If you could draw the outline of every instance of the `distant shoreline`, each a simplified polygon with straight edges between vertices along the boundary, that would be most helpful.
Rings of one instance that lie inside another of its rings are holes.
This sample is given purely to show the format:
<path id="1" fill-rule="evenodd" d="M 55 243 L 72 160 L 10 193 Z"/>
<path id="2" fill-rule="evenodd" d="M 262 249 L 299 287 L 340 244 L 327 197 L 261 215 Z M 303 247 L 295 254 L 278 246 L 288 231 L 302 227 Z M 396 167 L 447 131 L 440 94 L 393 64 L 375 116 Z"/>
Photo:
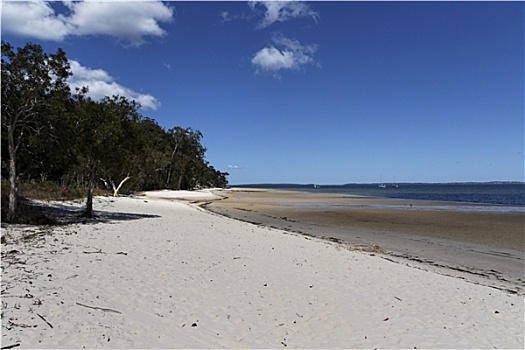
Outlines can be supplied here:
<path id="1" fill-rule="evenodd" d="M 228 187 L 235 188 L 244 188 L 248 187 L 259 188 L 264 188 L 274 186 L 309 186 L 318 185 L 322 187 L 338 186 L 361 185 L 373 185 L 380 184 L 377 182 L 357 182 L 355 183 L 333 184 L 309 183 L 261 183 L 241 184 L 231 185 Z M 397 184 L 402 185 L 447 185 L 456 184 L 460 185 L 481 184 L 512 184 L 525 185 L 525 182 L 521 181 L 484 181 L 480 182 L 472 181 L 463 182 L 459 181 L 460 182 L 396 182 Z"/>
<path id="2" fill-rule="evenodd" d="M 515 207 L 512 211 L 525 211 L 525 183 L 498 182 L 482 183 L 385 183 L 380 186 L 378 183 L 333 185 L 303 184 L 273 184 L 243 185 L 231 188 L 249 189 L 253 188 L 295 191 L 317 193 L 327 193 L 345 195 L 356 195 L 382 199 L 400 199 L 418 201 L 425 201 L 449 203 L 476 204 L 484 204 Z"/>

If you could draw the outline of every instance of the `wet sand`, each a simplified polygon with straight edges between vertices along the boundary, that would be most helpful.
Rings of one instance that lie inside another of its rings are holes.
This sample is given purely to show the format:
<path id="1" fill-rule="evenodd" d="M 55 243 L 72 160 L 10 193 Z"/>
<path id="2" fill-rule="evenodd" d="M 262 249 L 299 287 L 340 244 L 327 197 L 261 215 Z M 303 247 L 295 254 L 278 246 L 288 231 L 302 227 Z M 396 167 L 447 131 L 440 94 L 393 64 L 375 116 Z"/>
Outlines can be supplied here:
<path id="1" fill-rule="evenodd" d="M 217 213 L 250 222 L 349 244 L 365 246 L 376 244 L 383 248 L 390 258 L 400 258 L 422 263 L 446 274 L 453 272 L 476 282 L 497 284 L 502 288 L 524 290 L 524 212 L 484 211 L 485 205 L 475 205 L 476 211 L 465 211 L 464 204 L 383 199 L 334 194 L 273 190 L 243 189 L 232 189 L 216 192 L 225 199 L 207 204 L 206 208 Z"/>

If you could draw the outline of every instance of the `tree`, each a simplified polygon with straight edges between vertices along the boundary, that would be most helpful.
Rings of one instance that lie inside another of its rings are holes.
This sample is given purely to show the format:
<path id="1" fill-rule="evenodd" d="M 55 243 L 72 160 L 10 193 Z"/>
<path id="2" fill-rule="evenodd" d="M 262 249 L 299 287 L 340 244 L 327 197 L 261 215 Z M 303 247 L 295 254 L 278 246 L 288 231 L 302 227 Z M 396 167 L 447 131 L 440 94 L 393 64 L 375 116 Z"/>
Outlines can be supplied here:
<path id="1" fill-rule="evenodd" d="M 204 156 L 206 149 L 201 143 L 202 134 L 199 130 L 195 131 L 191 128 L 186 128 L 176 127 L 168 130 L 168 133 L 172 150 L 171 155 L 171 164 L 170 169 L 167 174 L 166 187 L 172 182 L 172 176 L 175 172 L 176 178 L 175 188 L 179 190 L 182 189 L 190 189 L 196 187 L 198 180 L 196 174 L 197 170 L 204 162 Z"/>
<path id="2" fill-rule="evenodd" d="M 93 192 L 95 184 L 97 167 L 99 162 L 99 155 L 103 155 L 107 149 L 104 143 L 104 131 L 100 128 L 104 125 L 105 119 L 101 105 L 97 103 L 85 95 L 87 88 L 78 92 L 75 97 L 74 106 L 75 129 L 73 130 L 73 134 L 76 140 L 76 143 L 74 151 L 77 158 L 77 171 L 81 176 L 82 183 L 87 187 L 87 200 L 84 215 L 89 218 L 93 218 Z"/>
<path id="3" fill-rule="evenodd" d="M 40 133 L 46 123 L 45 116 L 51 105 L 53 99 L 63 99 L 69 95 L 69 88 L 65 80 L 71 75 L 69 64 L 64 51 L 58 49 L 56 53 L 49 55 L 44 52 L 41 46 L 29 42 L 25 47 L 14 50 L 10 44 L 2 42 L 1 47 L 1 71 L 2 101 L 1 105 L 2 117 L 2 134 L 7 137 L 9 164 L 8 168 L 10 189 L 9 194 L 9 200 L 8 221 L 16 221 L 17 179 L 17 155 L 21 147 L 28 141 L 27 135 Z"/>
<path id="4" fill-rule="evenodd" d="M 59 48 L 55 54 L 46 54 L 41 46 L 29 43 L 23 48 L 14 49 L 9 43 L 1 43 L 1 113 L 1 153 L 2 178 L 9 177 L 8 221 L 16 221 L 17 184 L 23 181 L 53 181 L 69 186 L 83 186 L 87 187 L 86 216 L 93 216 L 93 190 L 103 180 L 116 196 L 124 190 L 148 190 L 164 188 L 183 189 L 214 186 L 226 186 L 226 174 L 214 169 L 204 158 L 206 149 L 201 143 L 202 132 L 189 128 L 175 127 L 166 131 L 152 119 L 144 118 L 138 113 L 140 105 L 121 96 L 106 97 L 99 102 L 87 97 L 87 88 L 80 89 L 73 97 L 66 82 L 71 73 L 65 53 Z"/>
<path id="5" fill-rule="evenodd" d="M 110 98 L 106 97 L 100 102 L 104 107 L 108 124 L 111 119 L 111 124 L 114 128 L 113 132 L 116 139 L 116 143 L 106 158 L 106 162 L 102 162 L 101 168 L 105 181 L 110 184 L 113 191 L 113 195 L 117 197 L 121 188 L 127 181 L 131 179 L 131 174 L 139 172 L 139 159 L 144 156 L 144 142 L 139 125 L 142 117 L 138 112 L 140 105 L 134 101 L 130 101 L 126 98 L 122 96 L 114 96 Z"/>
<path id="6" fill-rule="evenodd" d="M 143 142 L 143 153 L 139 163 L 140 170 L 137 173 L 138 186 L 143 190 L 152 190 L 166 187 L 165 182 L 169 170 L 170 172 L 171 155 L 173 151 L 170 145 L 168 133 L 154 120 L 149 118 L 145 118 L 140 121 L 138 125 Z"/>
<path id="7" fill-rule="evenodd" d="M 140 134 L 137 125 L 141 118 L 137 111 L 139 107 L 135 102 L 119 96 L 107 97 L 98 102 L 86 97 L 87 89 L 82 89 L 75 97 L 75 129 L 73 133 L 76 139 L 75 153 L 77 157 L 77 171 L 82 174 L 83 183 L 87 188 L 87 195 L 85 217 L 93 217 L 93 191 L 99 178 L 112 187 L 115 197 L 124 183 L 130 179 L 130 174 L 136 169 L 142 144 Z M 115 186 L 115 182 L 123 178 L 119 185 Z"/>

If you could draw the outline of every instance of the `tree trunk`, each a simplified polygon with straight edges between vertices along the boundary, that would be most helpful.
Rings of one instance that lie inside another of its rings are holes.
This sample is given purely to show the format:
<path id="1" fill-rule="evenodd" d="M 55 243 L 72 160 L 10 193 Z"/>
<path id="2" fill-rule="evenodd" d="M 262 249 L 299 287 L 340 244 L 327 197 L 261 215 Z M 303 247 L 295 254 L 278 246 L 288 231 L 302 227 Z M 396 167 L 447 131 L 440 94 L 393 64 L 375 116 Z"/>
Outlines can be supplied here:
<path id="1" fill-rule="evenodd" d="M 16 153 L 14 135 L 14 129 L 12 126 L 8 126 L 8 139 L 9 163 L 9 180 L 10 186 L 9 195 L 8 220 L 10 222 L 14 222 L 16 219 L 16 206 L 17 194 L 16 171 Z"/>
<path id="2" fill-rule="evenodd" d="M 178 180 L 178 188 L 176 189 L 181 190 L 183 177 L 183 174 L 181 173 Z"/>
<path id="3" fill-rule="evenodd" d="M 88 188 L 88 192 L 87 197 L 86 206 L 84 214 L 85 217 L 89 218 L 93 218 L 93 187 L 92 183 L 90 183 Z"/>
<path id="4" fill-rule="evenodd" d="M 88 191 L 87 195 L 86 206 L 84 214 L 84 216 L 88 218 L 92 218 L 94 217 L 93 208 L 93 194 L 95 183 L 95 176 L 96 170 L 95 172 L 96 163 L 89 160 L 88 165 L 88 172 L 89 170 L 88 179 Z"/>
<path id="5" fill-rule="evenodd" d="M 9 170 L 9 181 L 10 185 L 9 196 L 8 221 L 9 222 L 15 222 L 16 218 L 17 193 L 16 172 L 15 159 L 11 155 L 9 165 L 10 163 Z"/>
<path id="6" fill-rule="evenodd" d="M 165 184 L 165 187 L 168 188 L 169 188 L 169 184 L 171 176 L 172 170 L 170 170 L 172 169 L 168 170 L 167 177 Z"/>

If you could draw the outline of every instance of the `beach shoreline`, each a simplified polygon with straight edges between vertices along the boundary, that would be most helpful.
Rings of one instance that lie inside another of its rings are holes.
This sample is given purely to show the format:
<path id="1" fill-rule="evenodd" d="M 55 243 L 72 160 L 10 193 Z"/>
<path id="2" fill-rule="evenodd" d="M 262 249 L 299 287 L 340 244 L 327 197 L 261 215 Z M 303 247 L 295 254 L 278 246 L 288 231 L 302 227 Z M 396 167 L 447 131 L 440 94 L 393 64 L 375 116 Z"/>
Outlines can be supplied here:
<path id="1" fill-rule="evenodd" d="M 206 203 L 224 201 L 209 191 L 182 192 L 161 192 L 129 197 L 95 197 L 95 219 L 56 227 L 1 225 L 7 243 L 2 245 L 2 345 L 23 348 L 313 348 L 523 348 L 523 295 L 504 288 L 498 288 L 434 272 L 414 262 L 396 261 L 391 256 L 377 252 L 354 251 L 345 244 L 266 226 L 256 225 L 210 212 L 202 207 Z M 49 203 L 70 210 L 81 210 L 83 202 Z"/>
<path id="2" fill-rule="evenodd" d="M 437 272 L 461 277 L 475 282 L 511 290 L 523 294 L 525 285 L 523 279 L 525 267 L 523 232 L 524 228 L 523 213 L 452 210 L 442 210 L 443 202 L 396 200 L 347 195 L 264 189 L 237 189 L 215 191 L 222 199 L 204 203 L 203 207 L 218 214 L 260 225 L 267 226 L 350 245 L 365 247 L 377 245 L 384 249 L 388 256 L 398 260 L 422 263 L 424 268 L 431 268 Z M 447 207 L 464 206 L 464 203 L 447 203 Z M 483 203 L 472 205 L 483 207 Z"/>

